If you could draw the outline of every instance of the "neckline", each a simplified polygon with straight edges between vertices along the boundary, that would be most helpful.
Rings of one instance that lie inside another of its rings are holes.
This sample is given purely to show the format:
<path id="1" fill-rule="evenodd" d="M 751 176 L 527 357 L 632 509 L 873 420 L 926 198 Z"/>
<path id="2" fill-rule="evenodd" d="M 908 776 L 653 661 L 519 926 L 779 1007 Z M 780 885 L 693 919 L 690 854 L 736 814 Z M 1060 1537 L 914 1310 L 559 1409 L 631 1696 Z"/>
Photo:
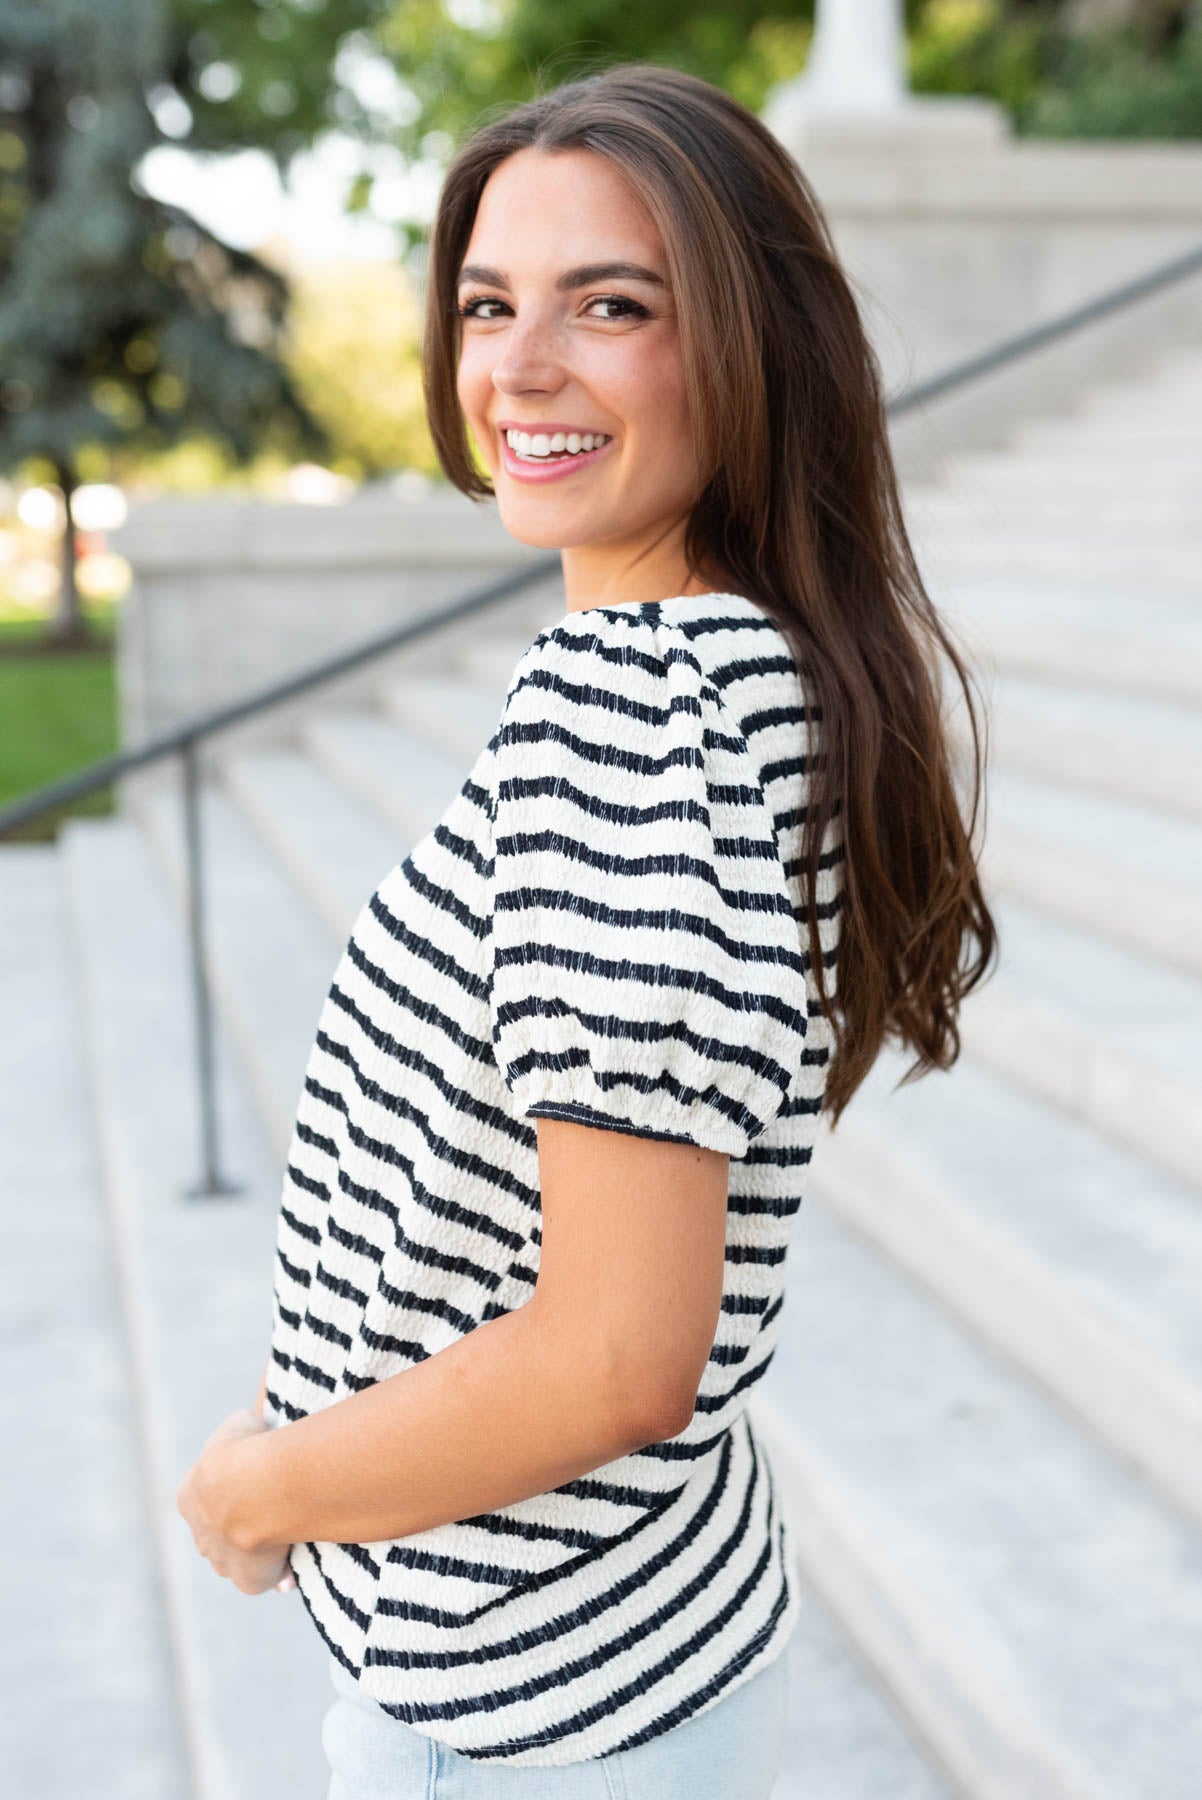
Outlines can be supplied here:
<path id="1" fill-rule="evenodd" d="M 592 612 L 631 612 L 674 605 L 683 602 L 695 603 L 710 600 L 735 600 L 762 611 L 757 602 L 744 595 L 725 591 L 715 591 L 676 595 L 657 600 L 603 603 L 583 608 L 572 609 L 565 613 L 564 620 L 571 620 L 586 616 Z"/>

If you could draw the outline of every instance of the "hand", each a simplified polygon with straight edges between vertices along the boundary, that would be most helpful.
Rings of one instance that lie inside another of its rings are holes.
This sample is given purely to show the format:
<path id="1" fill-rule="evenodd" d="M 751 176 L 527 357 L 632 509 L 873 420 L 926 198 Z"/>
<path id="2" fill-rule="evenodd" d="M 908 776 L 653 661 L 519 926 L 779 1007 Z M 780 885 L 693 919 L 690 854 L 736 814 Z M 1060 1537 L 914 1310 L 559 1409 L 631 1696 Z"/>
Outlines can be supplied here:
<path id="1" fill-rule="evenodd" d="M 231 1472 L 229 1444 L 271 1429 L 257 1411 L 242 1409 L 230 1415 L 207 1439 L 201 1454 L 177 1490 L 177 1508 L 191 1529 L 197 1548 L 219 1575 L 231 1579 L 242 1592 L 255 1596 L 277 1586 L 282 1592 L 296 1585 L 288 1560 L 290 1545 L 270 1545 L 250 1552 L 236 1545 L 225 1531 L 222 1497 L 230 1492 Z"/>

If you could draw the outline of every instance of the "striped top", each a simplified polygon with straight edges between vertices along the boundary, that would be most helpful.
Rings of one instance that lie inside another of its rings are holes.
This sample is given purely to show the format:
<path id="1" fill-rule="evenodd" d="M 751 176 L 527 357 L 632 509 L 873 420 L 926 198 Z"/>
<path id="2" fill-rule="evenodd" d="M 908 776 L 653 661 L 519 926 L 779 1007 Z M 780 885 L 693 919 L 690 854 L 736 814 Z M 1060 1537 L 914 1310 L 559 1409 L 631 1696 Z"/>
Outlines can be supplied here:
<path id="1" fill-rule="evenodd" d="M 818 1126 L 832 1037 L 812 983 L 800 869 L 809 746 L 803 688 L 788 642 L 759 605 L 739 595 L 705 594 L 575 611 L 536 636 L 515 667 L 497 728 L 439 821 L 386 876 L 358 915 L 320 1014 L 291 1141 L 278 1224 L 266 1422 L 282 1426 L 400 1371 L 531 1298 L 539 1266 L 540 1220 L 536 1119 L 557 1118 L 715 1149 L 730 1155 L 721 1317 L 689 1427 L 535 1497 L 392 1541 L 293 1544 L 290 1562 L 307 1610 L 331 1653 L 387 1713 L 479 1762 L 564 1766 L 638 1745 L 709 1709 L 782 1653 L 801 1606 L 792 1545 L 767 1461 L 744 1408 L 778 1341 L 787 1248 Z M 824 848 L 819 928 L 832 988 L 843 856 L 835 822 Z"/>

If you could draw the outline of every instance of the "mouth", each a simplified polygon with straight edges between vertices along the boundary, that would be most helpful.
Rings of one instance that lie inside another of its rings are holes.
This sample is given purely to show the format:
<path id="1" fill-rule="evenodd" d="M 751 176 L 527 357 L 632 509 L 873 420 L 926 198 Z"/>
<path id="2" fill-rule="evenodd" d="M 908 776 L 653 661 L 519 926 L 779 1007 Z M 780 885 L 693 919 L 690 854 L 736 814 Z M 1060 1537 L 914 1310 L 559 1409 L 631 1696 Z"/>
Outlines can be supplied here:
<path id="1" fill-rule="evenodd" d="M 498 433 L 503 466 L 508 474 L 518 480 L 537 483 L 567 477 L 593 464 L 611 449 L 615 439 L 611 437 L 593 449 L 548 456 L 545 460 L 530 460 L 519 457 L 509 444 L 504 430 Z"/>

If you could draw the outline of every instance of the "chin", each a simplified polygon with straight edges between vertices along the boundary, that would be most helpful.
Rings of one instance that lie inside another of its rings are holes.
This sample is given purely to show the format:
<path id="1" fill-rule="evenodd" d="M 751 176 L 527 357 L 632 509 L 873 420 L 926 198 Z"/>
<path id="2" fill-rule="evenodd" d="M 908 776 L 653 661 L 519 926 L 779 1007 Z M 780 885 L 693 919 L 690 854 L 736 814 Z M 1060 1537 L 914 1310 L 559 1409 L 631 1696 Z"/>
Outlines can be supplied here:
<path id="1" fill-rule="evenodd" d="M 499 508 L 499 514 L 502 525 L 508 534 L 517 541 L 532 548 L 558 550 L 566 547 L 563 528 L 550 518 L 541 524 L 536 518 L 522 518 L 503 508 Z"/>

